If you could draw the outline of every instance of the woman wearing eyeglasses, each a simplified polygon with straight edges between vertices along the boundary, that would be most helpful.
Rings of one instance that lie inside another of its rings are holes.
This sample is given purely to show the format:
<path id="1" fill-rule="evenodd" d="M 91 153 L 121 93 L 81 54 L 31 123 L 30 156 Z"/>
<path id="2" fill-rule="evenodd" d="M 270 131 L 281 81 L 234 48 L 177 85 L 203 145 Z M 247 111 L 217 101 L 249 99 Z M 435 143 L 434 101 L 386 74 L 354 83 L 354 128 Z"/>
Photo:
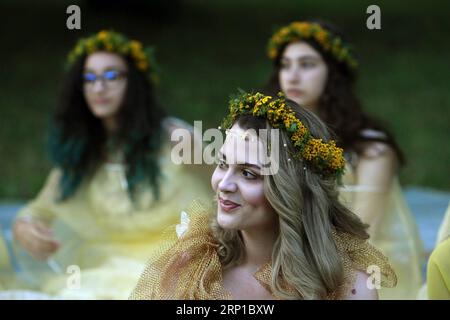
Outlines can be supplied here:
<path id="1" fill-rule="evenodd" d="M 136 282 L 148 256 L 159 243 L 161 230 L 177 221 L 177 213 L 195 196 L 201 195 L 204 200 L 209 199 L 209 192 L 199 176 L 184 166 L 175 165 L 170 158 L 170 134 L 177 128 L 192 130 L 184 122 L 167 116 L 155 100 L 153 89 L 156 78 L 156 68 L 151 50 L 143 48 L 140 42 L 129 39 L 116 32 L 102 31 L 86 39 L 81 39 L 69 55 L 67 76 L 64 82 L 50 137 L 50 151 L 54 166 L 40 194 L 19 213 L 14 229 L 17 248 L 22 248 L 37 260 L 44 261 L 53 272 L 42 274 L 29 267 L 27 256 L 16 249 L 19 262 L 31 282 L 45 292 L 68 298 L 118 299 L 126 298 Z"/>

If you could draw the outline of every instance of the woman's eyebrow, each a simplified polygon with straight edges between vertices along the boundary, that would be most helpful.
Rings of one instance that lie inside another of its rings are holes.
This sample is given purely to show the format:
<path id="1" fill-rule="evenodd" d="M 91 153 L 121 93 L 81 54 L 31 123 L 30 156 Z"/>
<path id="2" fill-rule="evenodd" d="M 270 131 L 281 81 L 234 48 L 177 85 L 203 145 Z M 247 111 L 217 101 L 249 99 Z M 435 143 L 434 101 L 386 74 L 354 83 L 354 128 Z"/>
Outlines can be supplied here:
<path id="1" fill-rule="evenodd" d="M 238 164 L 238 166 L 242 167 L 246 167 L 253 168 L 259 170 L 261 170 L 261 167 L 255 164 L 245 163 L 243 164 Z"/>
<path id="2" fill-rule="evenodd" d="M 304 60 L 309 59 L 319 59 L 319 57 L 318 56 L 307 54 L 309 55 L 302 55 L 298 57 L 294 57 L 292 58 L 288 57 L 284 57 L 280 60 L 301 60 L 306 59 Z"/>
<path id="3" fill-rule="evenodd" d="M 299 57 L 296 59 L 301 60 L 311 59 L 315 60 L 320 58 L 319 57 L 314 55 L 304 55 Z"/>
<path id="4" fill-rule="evenodd" d="M 120 71 L 121 68 L 120 68 L 116 66 L 106 66 L 101 69 L 102 70 L 101 72 L 109 71 L 114 70 Z M 95 70 L 92 69 L 88 67 L 86 67 L 85 69 L 84 67 L 84 72 L 90 72 L 95 73 Z"/>
<path id="5" fill-rule="evenodd" d="M 249 163 L 245 162 L 247 163 L 238 163 L 237 165 L 240 167 L 247 167 L 257 169 L 257 170 L 261 170 L 261 167 L 258 165 Z M 226 156 L 220 151 L 218 151 L 218 156 L 226 160 Z"/>

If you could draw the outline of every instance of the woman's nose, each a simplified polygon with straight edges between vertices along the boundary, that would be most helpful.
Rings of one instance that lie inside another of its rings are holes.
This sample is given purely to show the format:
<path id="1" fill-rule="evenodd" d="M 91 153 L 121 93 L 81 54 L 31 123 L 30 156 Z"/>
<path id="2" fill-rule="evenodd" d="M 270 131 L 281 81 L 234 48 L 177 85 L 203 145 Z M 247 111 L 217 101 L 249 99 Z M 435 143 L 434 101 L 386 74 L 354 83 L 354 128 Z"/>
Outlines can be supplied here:
<path id="1" fill-rule="evenodd" d="M 228 170 L 227 172 L 220 181 L 218 185 L 218 188 L 220 192 L 228 193 L 232 193 L 237 191 L 237 185 L 235 181 L 232 173 L 231 170 Z"/>
<path id="2" fill-rule="evenodd" d="M 288 78 L 289 82 L 294 83 L 300 83 L 301 79 L 301 75 L 299 69 L 295 67 L 292 67 L 288 72 Z"/>
<path id="3" fill-rule="evenodd" d="M 102 79 L 96 79 L 96 80 L 93 85 L 93 91 L 96 92 L 100 92 L 105 90 L 106 88 L 106 84 L 104 80 Z"/>

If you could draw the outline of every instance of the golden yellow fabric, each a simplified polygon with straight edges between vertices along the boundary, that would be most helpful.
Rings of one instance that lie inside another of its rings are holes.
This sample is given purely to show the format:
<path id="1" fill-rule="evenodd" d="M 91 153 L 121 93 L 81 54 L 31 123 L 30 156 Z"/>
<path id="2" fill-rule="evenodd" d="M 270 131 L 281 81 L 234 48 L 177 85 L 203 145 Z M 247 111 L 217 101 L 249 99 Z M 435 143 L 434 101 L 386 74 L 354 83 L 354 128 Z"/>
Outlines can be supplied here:
<path id="1" fill-rule="evenodd" d="M 427 274 L 427 284 L 428 298 L 433 300 L 437 299 L 441 299 L 450 300 L 450 237 L 448 239 L 439 244 L 436 248 L 431 255 L 428 263 Z"/>
<path id="2" fill-rule="evenodd" d="M 232 299 L 231 293 L 223 287 L 222 266 L 219 259 L 218 250 L 219 246 L 210 229 L 211 214 L 195 200 L 186 211 L 182 213 L 182 223 L 168 229 L 166 236 L 167 240 L 157 253 L 151 258 L 136 287 L 130 296 L 131 299 Z M 380 266 L 382 286 L 396 286 L 396 277 L 386 258 L 367 242 L 342 233 L 333 233 L 338 250 L 340 251 L 345 272 L 345 284 L 340 290 L 328 298 L 333 299 L 342 298 L 356 279 L 355 269 L 366 272 L 368 266 L 375 265 Z M 271 293 L 271 265 L 268 263 L 260 268 L 253 276 Z M 274 299 L 278 298 L 274 294 Z"/>
<path id="3" fill-rule="evenodd" d="M 416 299 L 416 296 L 422 284 L 421 268 L 423 256 L 423 246 L 413 217 L 404 199 L 400 185 L 397 176 L 394 180 L 390 188 L 383 190 L 377 190 L 372 187 L 356 184 L 356 178 L 353 170 L 351 166 L 347 165 L 345 174 L 343 178 L 343 186 L 340 193 L 342 201 L 352 210 L 356 197 L 372 200 L 375 198 L 378 205 L 377 209 L 380 213 L 380 220 L 375 234 L 371 237 L 370 242 L 388 257 L 398 277 L 398 285 L 394 288 L 382 288 L 379 292 L 380 299 Z"/>
<path id="4" fill-rule="evenodd" d="M 83 184 L 73 197 L 63 202 L 57 202 L 59 171 L 53 170 L 40 194 L 20 212 L 19 217 L 28 216 L 44 220 L 54 228 L 56 238 L 61 242 L 61 248 L 45 264 L 38 264 L 29 257 L 17 243 L 15 246 L 19 262 L 25 271 L 23 275 L 44 292 L 65 298 L 100 299 L 126 299 L 138 280 L 148 258 L 160 244 L 162 230 L 177 222 L 179 212 L 188 205 L 193 198 L 200 197 L 207 203 L 211 202 L 212 196 L 208 183 L 185 166 L 173 164 L 170 158 L 170 144 L 166 143 L 160 159 L 162 171 L 161 196 L 156 202 L 150 188 L 141 188 L 137 193 L 135 203 L 129 199 L 125 175 L 125 166 L 121 164 L 106 163 L 97 170 L 94 176 Z M 67 285 L 76 274 L 66 268 L 72 265 L 79 266 L 81 273 L 80 289 L 76 289 Z"/>

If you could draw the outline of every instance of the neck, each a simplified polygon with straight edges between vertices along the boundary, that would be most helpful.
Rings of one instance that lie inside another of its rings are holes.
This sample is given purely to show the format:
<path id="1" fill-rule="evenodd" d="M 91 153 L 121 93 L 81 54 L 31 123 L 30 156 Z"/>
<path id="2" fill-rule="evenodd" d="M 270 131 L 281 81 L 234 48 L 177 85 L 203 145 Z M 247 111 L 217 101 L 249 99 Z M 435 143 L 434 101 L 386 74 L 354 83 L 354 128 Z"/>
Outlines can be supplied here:
<path id="1" fill-rule="evenodd" d="M 102 120 L 103 126 L 108 136 L 112 136 L 117 132 L 118 128 L 118 124 L 116 118 L 112 117 L 109 117 Z"/>
<path id="2" fill-rule="evenodd" d="M 306 108 L 308 111 L 312 112 L 317 116 L 319 116 L 319 102 L 315 102 L 307 104 L 307 105 L 302 103 L 297 99 L 291 99 L 294 101 L 300 106 Z"/>
<path id="3" fill-rule="evenodd" d="M 311 104 L 307 106 L 305 106 L 308 110 L 312 112 L 317 116 L 319 116 L 318 107 L 316 104 Z"/>
<path id="4" fill-rule="evenodd" d="M 244 265 L 257 269 L 263 265 L 271 260 L 272 256 L 273 247 L 277 239 L 278 235 L 277 230 L 252 230 L 250 231 L 246 230 L 241 232 L 245 249 L 245 256 L 243 264 Z"/>

